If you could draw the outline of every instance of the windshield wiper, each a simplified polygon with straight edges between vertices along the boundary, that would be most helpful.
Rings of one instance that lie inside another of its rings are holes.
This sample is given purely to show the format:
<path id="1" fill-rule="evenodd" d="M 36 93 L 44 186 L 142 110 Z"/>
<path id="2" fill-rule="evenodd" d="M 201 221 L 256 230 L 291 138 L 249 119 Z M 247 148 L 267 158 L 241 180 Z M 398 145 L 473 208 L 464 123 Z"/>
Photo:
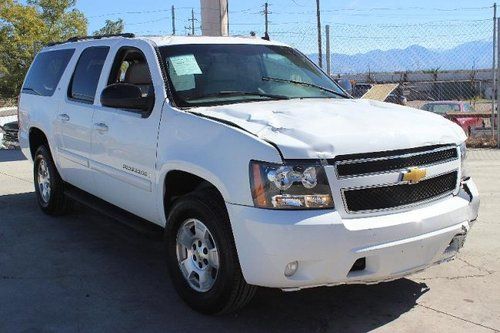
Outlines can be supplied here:
<path id="1" fill-rule="evenodd" d="M 316 88 L 323 91 L 328 92 L 337 96 L 345 98 L 350 98 L 349 96 L 330 89 L 311 83 L 304 82 L 300 81 L 286 79 L 270 77 L 262 77 L 263 82 L 264 81 L 271 81 L 284 83 L 288 83 L 305 86 Z"/>
<path id="2" fill-rule="evenodd" d="M 288 96 L 280 95 L 269 94 L 257 92 L 234 91 L 219 91 L 219 92 L 208 94 L 194 96 L 190 98 L 189 99 L 189 100 L 215 97 L 222 97 L 243 96 L 253 96 L 279 100 L 285 100 L 290 99 Z"/>

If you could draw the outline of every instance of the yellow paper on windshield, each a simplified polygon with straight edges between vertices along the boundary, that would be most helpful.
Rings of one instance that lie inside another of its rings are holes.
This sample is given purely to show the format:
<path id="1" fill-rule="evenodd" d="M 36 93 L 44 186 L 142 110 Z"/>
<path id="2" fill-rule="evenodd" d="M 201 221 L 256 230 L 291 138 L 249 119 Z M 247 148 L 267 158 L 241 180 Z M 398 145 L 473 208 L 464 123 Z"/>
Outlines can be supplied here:
<path id="1" fill-rule="evenodd" d="M 181 76 L 185 75 L 202 74 L 202 72 L 193 54 L 186 55 L 176 56 L 170 58 L 170 62 L 171 62 L 174 68 L 176 75 Z"/>

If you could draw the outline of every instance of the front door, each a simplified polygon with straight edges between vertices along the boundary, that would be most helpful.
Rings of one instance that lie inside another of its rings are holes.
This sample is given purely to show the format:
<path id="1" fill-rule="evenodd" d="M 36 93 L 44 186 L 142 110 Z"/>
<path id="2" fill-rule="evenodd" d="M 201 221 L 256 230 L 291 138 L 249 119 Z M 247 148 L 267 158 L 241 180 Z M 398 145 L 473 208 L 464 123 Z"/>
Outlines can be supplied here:
<path id="1" fill-rule="evenodd" d="M 99 197 L 115 205 L 153 222 L 160 222 L 155 196 L 156 156 L 158 130 L 164 99 L 164 91 L 163 81 L 154 49 L 147 42 L 136 40 L 129 40 L 127 45 L 122 45 L 116 48 L 114 63 L 105 70 L 109 75 L 105 82 L 101 82 L 101 91 L 107 85 L 119 83 L 125 83 L 134 85 L 140 88 L 144 96 L 155 96 L 154 106 L 146 113 L 102 106 L 99 102 L 93 117 L 92 148 L 90 167 L 96 171 L 94 175 L 95 185 Z"/>

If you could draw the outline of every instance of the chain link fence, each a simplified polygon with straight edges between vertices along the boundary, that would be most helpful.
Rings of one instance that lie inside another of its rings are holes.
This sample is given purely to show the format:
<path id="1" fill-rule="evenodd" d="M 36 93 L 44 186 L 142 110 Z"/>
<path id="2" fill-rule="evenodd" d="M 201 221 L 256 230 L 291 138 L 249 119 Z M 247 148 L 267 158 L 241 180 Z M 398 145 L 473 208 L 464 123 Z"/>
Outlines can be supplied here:
<path id="1" fill-rule="evenodd" d="M 334 79 L 350 83 L 352 96 L 361 98 L 368 93 L 371 98 L 407 105 L 418 108 L 431 108 L 428 103 L 439 104 L 439 112 L 469 111 L 474 110 L 483 121 L 485 127 L 476 132 L 493 138 L 495 118 L 489 115 L 496 112 L 495 99 L 498 82 L 494 79 L 497 68 L 494 59 L 496 38 L 494 34 L 494 7 L 445 8 L 404 7 L 372 8 L 336 8 L 324 1 L 321 13 L 321 43 L 318 42 L 316 11 L 312 3 L 291 1 L 289 8 L 282 8 L 269 3 L 270 11 L 264 1 L 248 4 L 249 8 L 229 7 L 229 31 L 231 35 L 236 35 L 261 37 L 265 35 L 265 19 L 269 19 L 268 32 L 271 39 L 280 41 L 297 48 L 315 62 L 319 62 L 319 43 L 322 50 L 322 66 Z M 113 14 L 126 14 L 135 19 L 125 21 L 127 29 L 140 35 L 171 35 L 170 20 L 173 27 L 177 24 L 177 34 L 201 34 L 201 8 L 176 7 L 176 15 L 169 16 L 171 8 L 163 8 L 157 11 L 149 11 Z M 159 21 L 165 24 L 158 28 L 147 28 Z M 14 101 L 0 101 L 0 106 L 10 106 Z M 329 36 L 325 33 L 329 26 Z M 99 15 L 107 17 L 112 14 Z"/>
<path id="2" fill-rule="evenodd" d="M 337 80 L 350 82 L 353 96 L 361 98 L 371 89 L 370 97 L 391 102 L 422 108 L 441 113 L 473 112 L 482 120 L 475 122 L 474 136 L 484 136 L 487 142 L 492 138 L 494 121 L 491 115 L 494 105 L 495 93 L 493 56 L 494 52 L 493 17 L 477 20 L 439 20 L 413 24 L 346 24 L 324 21 L 322 35 L 322 66 L 326 71 L 328 59 L 331 76 Z M 311 59 L 318 63 L 318 49 L 317 28 L 313 23 L 303 24 L 297 23 L 272 27 L 268 30 L 271 38 L 298 48 Z M 237 35 L 249 35 L 244 30 L 232 31 Z M 264 36 L 263 28 L 253 32 L 258 36 Z M 325 46 L 328 38 L 330 46 L 330 53 Z M 329 24 L 329 38 L 324 32 Z"/>

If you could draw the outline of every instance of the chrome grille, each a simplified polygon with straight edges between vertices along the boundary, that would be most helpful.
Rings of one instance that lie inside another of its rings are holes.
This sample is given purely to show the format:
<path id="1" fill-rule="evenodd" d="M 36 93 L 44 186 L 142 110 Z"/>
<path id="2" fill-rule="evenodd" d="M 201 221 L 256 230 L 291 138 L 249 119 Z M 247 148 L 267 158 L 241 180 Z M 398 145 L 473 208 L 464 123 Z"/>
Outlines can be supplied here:
<path id="1" fill-rule="evenodd" d="M 355 176 L 392 171 L 412 167 L 430 165 L 438 163 L 443 163 L 447 161 L 453 160 L 458 158 L 458 152 L 456 147 L 447 146 L 424 151 L 407 153 L 400 155 L 392 155 L 370 158 L 340 159 L 335 162 L 337 173 L 339 177 L 344 177 Z"/>
<path id="2" fill-rule="evenodd" d="M 345 213 L 368 213 L 394 209 L 401 209 L 405 207 L 421 204 L 435 200 L 451 194 L 457 189 L 458 183 L 460 162 L 458 148 L 454 145 L 439 145 L 401 150 L 339 156 L 328 163 L 333 164 L 338 182 L 338 187 L 336 187 L 344 204 L 343 206 Z M 403 175 L 416 166 L 426 170 L 428 175 L 419 182 L 413 183 L 403 181 Z"/>

